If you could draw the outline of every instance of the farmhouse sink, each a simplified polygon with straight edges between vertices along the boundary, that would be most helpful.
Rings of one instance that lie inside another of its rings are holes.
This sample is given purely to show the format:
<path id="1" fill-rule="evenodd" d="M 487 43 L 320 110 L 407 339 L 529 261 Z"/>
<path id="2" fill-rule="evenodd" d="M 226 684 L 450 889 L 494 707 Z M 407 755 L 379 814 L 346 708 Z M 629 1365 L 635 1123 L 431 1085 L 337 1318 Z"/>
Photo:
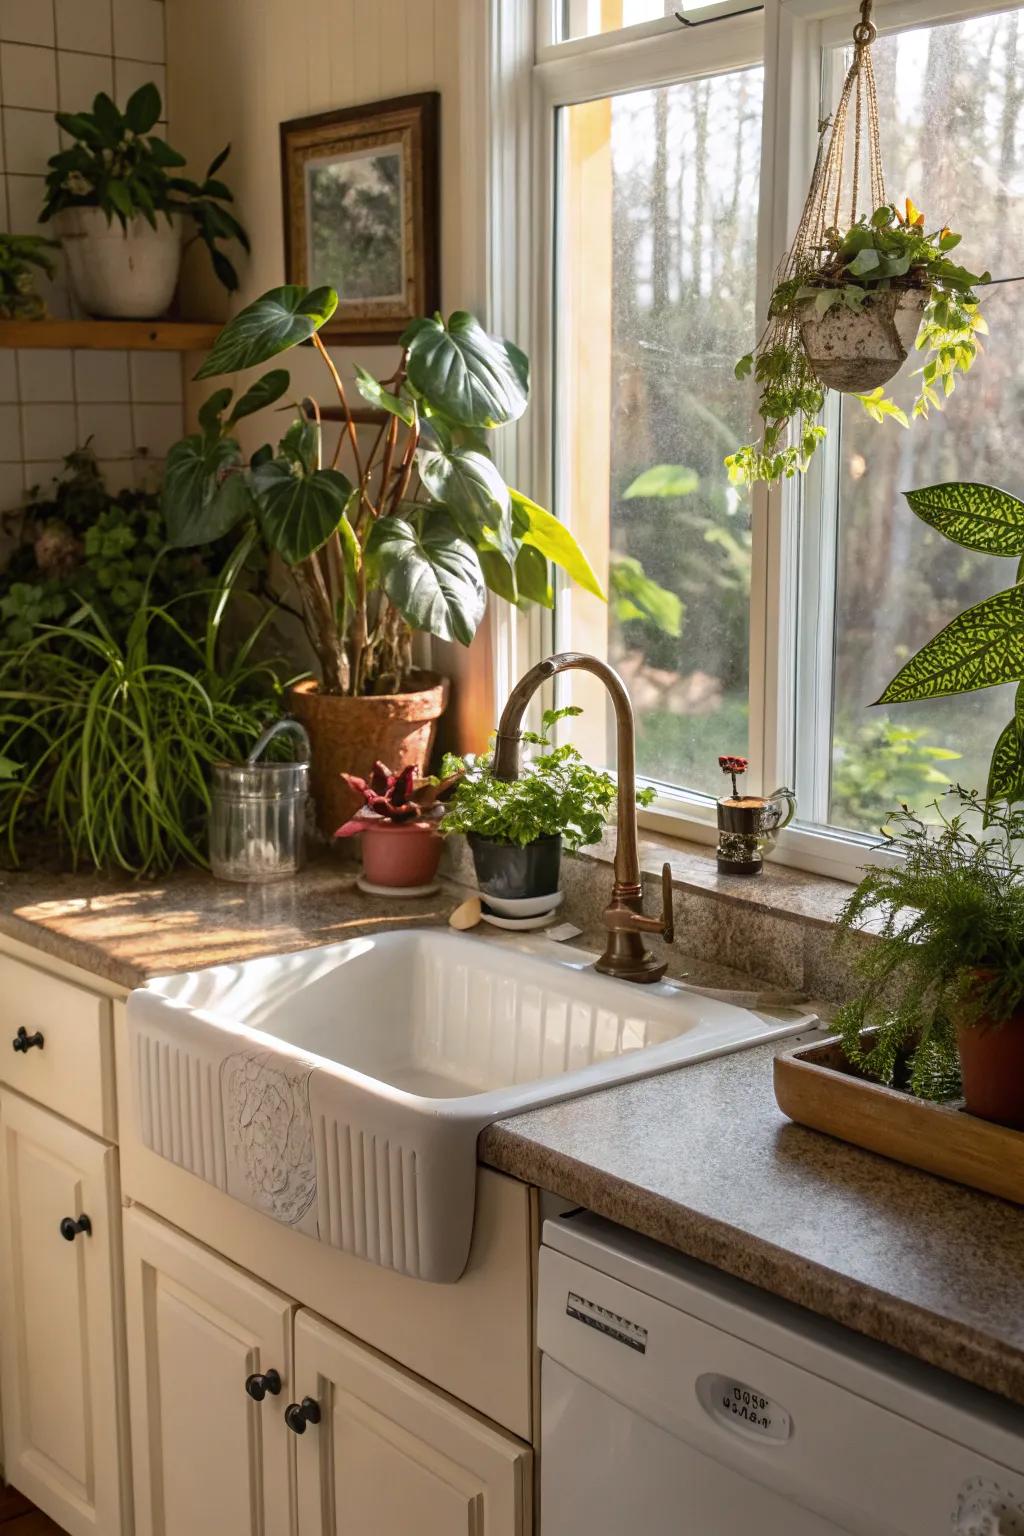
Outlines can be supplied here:
<path id="1" fill-rule="evenodd" d="M 367 1260 L 425 1279 L 454 1282 L 465 1268 L 473 1226 L 477 1135 L 494 1119 L 797 1031 L 802 1021 L 781 1022 L 662 983 L 641 987 L 595 973 L 591 955 L 541 939 L 494 941 L 439 930 L 399 930 L 329 946 L 152 980 L 129 997 L 128 1012 L 138 1124 L 150 1149 L 262 1212 Z"/>

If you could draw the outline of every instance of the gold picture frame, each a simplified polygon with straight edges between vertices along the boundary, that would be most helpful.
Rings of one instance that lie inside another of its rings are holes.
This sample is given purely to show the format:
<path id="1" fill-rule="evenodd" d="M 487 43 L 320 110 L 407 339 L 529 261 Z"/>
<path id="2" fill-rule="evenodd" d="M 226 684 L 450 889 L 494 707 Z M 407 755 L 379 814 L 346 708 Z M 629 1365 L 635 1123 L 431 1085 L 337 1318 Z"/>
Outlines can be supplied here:
<path id="1" fill-rule="evenodd" d="M 312 287 L 328 284 L 339 291 L 338 309 L 320 333 L 329 341 L 370 344 L 396 342 L 412 319 L 439 309 L 439 93 L 428 92 L 283 122 L 280 129 L 287 281 Z"/>

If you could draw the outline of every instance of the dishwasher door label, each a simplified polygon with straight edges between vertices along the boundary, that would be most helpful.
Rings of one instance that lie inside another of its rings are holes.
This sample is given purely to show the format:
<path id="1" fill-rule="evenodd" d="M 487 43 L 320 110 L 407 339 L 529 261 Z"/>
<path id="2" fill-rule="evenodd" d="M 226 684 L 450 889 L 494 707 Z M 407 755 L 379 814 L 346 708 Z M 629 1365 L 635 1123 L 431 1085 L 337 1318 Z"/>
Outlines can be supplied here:
<path id="1" fill-rule="evenodd" d="M 646 1354 L 648 1332 L 646 1328 L 604 1307 L 569 1290 L 567 1297 L 566 1312 L 568 1316 L 614 1339 L 641 1354 Z"/>
<path id="2" fill-rule="evenodd" d="M 706 1412 L 726 1427 L 740 1431 L 759 1439 L 782 1443 L 789 1439 L 792 1426 L 790 1415 L 780 1404 L 742 1381 L 716 1374 L 704 1374 L 697 1381 L 697 1394 Z"/>

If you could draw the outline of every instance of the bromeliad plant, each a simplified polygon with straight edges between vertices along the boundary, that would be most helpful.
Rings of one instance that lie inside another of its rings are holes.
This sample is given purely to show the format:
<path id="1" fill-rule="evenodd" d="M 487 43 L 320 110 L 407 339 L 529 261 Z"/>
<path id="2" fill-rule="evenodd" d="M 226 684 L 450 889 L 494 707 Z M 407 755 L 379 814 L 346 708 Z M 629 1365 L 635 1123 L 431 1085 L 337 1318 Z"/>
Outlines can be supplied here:
<path id="1" fill-rule="evenodd" d="M 55 263 L 51 251 L 59 249 L 59 243 L 39 236 L 28 236 L 0 233 L 0 319 L 39 319 L 46 315 L 46 305 L 36 286 L 39 272 L 50 278 L 54 275 Z"/>
<path id="2" fill-rule="evenodd" d="M 542 749 L 515 781 L 498 780 L 491 773 L 491 753 L 474 760 L 446 755 L 441 768 L 444 776 L 465 773 L 448 805 L 441 828 L 445 833 L 460 832 L 520 847 L 544 838 L 559 836 L 571 852 L 599 841 L 618 790 L 612 777 L 589 766 L 571 743 L 553 747 L 549 733 L 559 720 L 583 713 L 578 706 L 543 712 L 541 733 L 523 732 L 522 741 Z M 654 789 L 647 788 L 637 791 L 637 804 L 648 805 L 654 797 Z"/>
<path id="3" fill-rule="evenodd" d="M 231 388 L 216 389 L 200 410 L 200 430 L 173 447 L 166 463 L 164 508 L 173 544 L 198 545 L 219 537 L 244 518 L 256 522 L 266 544 L 291 570 L 327 694 L 398 694 L 411 671 L 411 631 L 469 644 L 484 614 L 487 589 L 511 602 L 553 603 L 547 561 L 557 562 L 581 585 L 603 598 L 598 580 L 573 537 L 548 511 L 505 483 L 491 455 L 484 433 L 519 419 L 528 402 L 528 360 L 516 345 L 489 335 L 465 312 L 416 320 L 403 335 L 401 361 L 384 382 L 357 367 L 357 389 L 382 418 L 369 446 L 361 443 L 342 379 L 318 332 L 337 308 L 335 290 L 290 285 L 271 290 L 239 313 L 222 331 L 197 377 L 204 380 L 257 365 L 311 339 L 332 379 L 343 425 L 330 465 L 323 464 L 319 410 L 312 402 L 276 446 L 264 445 L 246 462 L 233 430 L 242 418 L 287 396 L 291 379 L 284 368 L 265 373 L 234 404 Z M 337 467 L 345 452 L 349 474 Z"/>
<path id="4" fill-rule="evenodd" d="M 160 118 L 163 104 L 157 87 L 152 82 L 140 86 L 130 97 L 122 113 L 106 92 L 96 95 L 91 112 L 56 112 L 56 123 L 73 142 L 50 158 L 46 182 L 46 198 L 40 218 L 43 223 L 65 208 L 98 207 L 106 214 L 108 225 L 116 218 L 123 228 L 139 215 L 156 229 L 158 217 L 186 216 L 194 222 L 195 236 L 207 247 L 216 276 L 230 292 L 239 286 L 235 268 L 216 242 L 235 239 L 247 253 L 250 245 L 246 231 L 226 205 L 234 200 L 230 189 L 216 175 L 231 150 L 227 145 L 212 161 L 201 183 L 179 174 L 187 159 L 152 131 Z"/>
<path id="5" fill-rule="evenodd" d="M 361 812 L 337 830 L 336 836 L 341 837 L 357 834 L 365 829 L 367 818 L 378 818 L 396 824 L 421 820 L 432 813 L 437 814 L 440 800 L 453 789 L 463 775 L 459 769 L 445 777 L 419 777 L 415 766 L 408 766 L 397 774 L 378 760 L 369 779 L 343 772 L 342 777 L 354 792 L 363 796 L 365 802 Z"/>
<path id="6" fill-rule="evenodd" d="M 1024 802 L 1024 501 L 993 486 L 955 481 L 905 493 L 909 505 L 920 520 L 963 548 L 1019 559 L 1016 583 L 963 611 L 905 663 L 876 702 L 882 706 L 963 694 L 1008 682 L 1018 683 L 1014 715 L 1000 735 L 991 758 L 985 804 Z"/>
<path id="7" fill-rule="evenodd" d="M 818 419 L 825 402 L 827 385 L 808 353 L 803 332 L 808 323 L 842 310 L 861 316 L 884 302 L 899 303 L 901 296 L 917 291 L 923 298 L 923 313 L 914 346 L 928 355 L 918 373 L 921 384 L 910 415 L 924 419 L 954 391 L 957 374 L 967 374 L 981 348 L 977 337 L 988 332 L 974 289 L 990 281 L 990 273 L 975 274 L 949 258 L 962 239 L 945 225 L 926 233 L 925 218 L 908 197 L 903 211 L 888 203 L 844 232 L 826 229 L 824 248 L 805 258 L 775 288 L 769 304 L 768 325 L 755 350 L 738 361 L 735 372 L 739 380 L 752 374 L 760 387 L 759 410 L 764 432 L 760 444 L 746 444 L 724 460 L 733 484 L 769 483 L 805 471 L 827 431 Z M 874 422 L 890 418 L 907 428 L 907 414 L 879 386 L 855 395 Z M 795 424 L 796 443 L 785 445 L 791 424 Z"/>

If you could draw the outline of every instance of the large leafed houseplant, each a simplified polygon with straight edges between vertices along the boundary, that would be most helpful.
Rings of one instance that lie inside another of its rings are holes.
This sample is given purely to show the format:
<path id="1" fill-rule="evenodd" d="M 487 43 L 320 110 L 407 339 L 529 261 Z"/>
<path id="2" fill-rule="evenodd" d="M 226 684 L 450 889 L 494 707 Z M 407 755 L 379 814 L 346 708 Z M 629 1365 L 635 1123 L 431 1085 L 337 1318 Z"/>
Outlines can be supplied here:
<path id="1" fill-rule="evenodd" d="M 295 691 L 292 701 L 313 739 L 313 782 L 322 830 L 332 834 L 359 802 L 340 777 L 341 770 L 366 777 L 377 758 L 400 769 L 426 762 L 445 693 L 440 678 L 415 672 L 412 657 L 413 631 L 469 645 L 484 615 L 488 590 L 510 602 L 552 605 L 549 560 L 600 597 L 602 591 L 585 556 L 564 526 L 526 495 L 508 486 L 493 462 L 486 433 L 521 418 L 529 398 L 528 360 L 516 345 L 489 335 L 468 313 L 417 319 L 404 334 L 396 371 L 383 382 L 357 367 L 356 388 L 379 415 L 369 432 L 358 430 L 340 373 L 318 334 L 339 302 L 333 289 L 288 285 L 271 290 L 242 311 L 223 329 L 197 377 L 204 380 L 257 366 L 303 342 L 312 341 L 323 361 L 338 403 L 341 429 L 330 463 L 324 463 L 319 406 L 307 400 L 279 442 L 245 457 L 234 431 L 239 420 L 290 395 L 290 376 L 279 367 L 264 374 L 237 400 L 228 386 L 215 390 L 200 410 L 199 429 L 173 447 L 166 464 L 164 507 L 172 541 L 182 547 L 215 540 L 244 518 L 255 522 L 267 547 L 291 572 L 321 677 Z"/>

